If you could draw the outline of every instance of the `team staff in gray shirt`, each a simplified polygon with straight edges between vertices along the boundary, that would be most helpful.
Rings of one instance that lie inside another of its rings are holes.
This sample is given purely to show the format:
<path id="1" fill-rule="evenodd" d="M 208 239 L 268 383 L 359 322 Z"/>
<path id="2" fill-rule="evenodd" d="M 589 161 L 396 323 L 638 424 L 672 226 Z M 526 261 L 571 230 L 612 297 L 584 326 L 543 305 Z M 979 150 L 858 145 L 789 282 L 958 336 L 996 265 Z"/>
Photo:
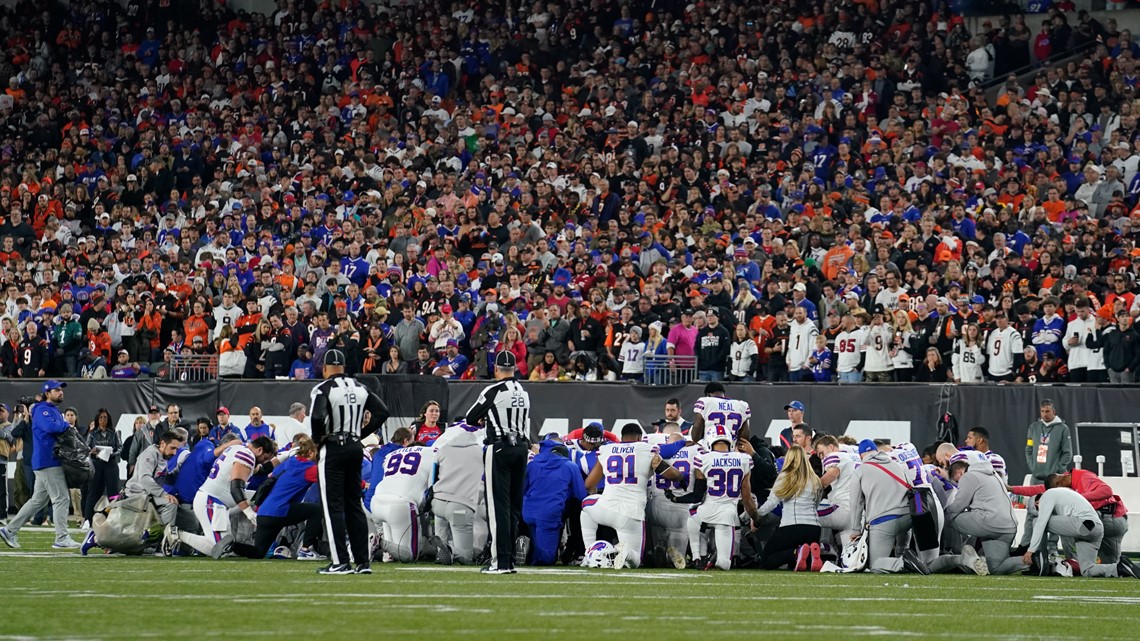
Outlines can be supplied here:
<path id="1" fill-rule="evenodd" d="M 961 460 L 951 464 L 949 470 L 950 481 L 957 483 L 957 489 L 944 511 L 947 525 L 969 539 L 982 538 L 983 561 L 972 546 L 964 545 L 962 555 L 943 555 L 930 564 L 931 572 L 947 572 L 956 566 L 977 574 L 1007 575 L 1022 571 L 1027 567 L 1019 557 L 1009 555 L 1016 532 L 1017 526 L 1005 485 L 995 471 L 989 460 L 976 460 L 972 462 Z"/>
<path id="2" fill-rule="evenodd" d="M 851 529 L 861 531 L 868 527 L 868 570 L 897 573 L 905 569 L 915 573 L 929 574 L 929 569 L 908 546 L 912 524 L 906 497 L 909 487 L 898 479 L 906 479 L 906 469 L 884 452 L 879 450 L 875 442 L 865 439 L 859 443 L 858 448 L 862 464 L 856 472 L 851 494 L 852 505 L 851 509 L 852 519 Z M 904 550 L 902 557 L 893 557 L 895 548 Z"/>
<path id="3" fill-rule="evenodd" d="M 1097 553 L 1104 535 L 1104 529 L 1099 517 L 1088 501 L 1074 490 L 1056 485 L 1056 478 L 1051 476 L 1052 486 L 1047 482 L 1048 489 L 1037 500 L 1038 517 L 1035 522 L 1029 547 L 1022 559 L 1027 564 L 1032 562 L 1034 554 L 1043 549 L 1046 532 L 1073 539 L 1075 543 L 1077 561 L 1082 575 L 1086 577 L 1119 577 L 1118 564 L 1097 564 Z M 1044 561 L 1038 558 L 1039 565 Z"/>
<path id="4" fill-rule="evenodd" d="M 125 485 L 124 494 L 128 497 L 145 494 L 153 501 L 158 512 L 161 521 L 165 526 L 173 523 L 176 517 L 179 503 L 177 497 L 165 491 L 163 481 L 167 473 L 167 463 L 186 442 L 188 435 L 184 428 L 176 427 L 166 431 L 159 439 L 158 443 L 146 447 L 139 455 L 135 465 L 134 473 Z"/>
<path id="5" fill-rule="evenodd" d="M 474 552 L 474 528 L 479 498 L 482 493 L 482 477 L 484 470 L 482 441 L 485 433 L 481 428 L 460 423 L 446 430 L 435 443 L 437 449 L 437 477 L 432 489 L 433 493 L 432 509 L 436 519 L 437 536 L 433 543 L 437 546 L 439 563 L 448 564 L 452 561 L 465 565 L 472 564 Z"/>

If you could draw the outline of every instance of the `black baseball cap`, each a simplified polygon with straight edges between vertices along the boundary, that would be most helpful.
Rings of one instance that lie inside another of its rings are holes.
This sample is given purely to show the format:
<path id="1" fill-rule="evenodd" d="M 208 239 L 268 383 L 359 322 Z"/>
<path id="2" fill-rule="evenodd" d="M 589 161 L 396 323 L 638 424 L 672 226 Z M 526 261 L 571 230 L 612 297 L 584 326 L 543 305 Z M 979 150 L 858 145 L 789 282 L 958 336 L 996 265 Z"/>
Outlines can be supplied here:
<path id="1" fill-rule="evenodd" d="M 324 360 L 324 365 L 343 366 L 346 364 L 346 356 L 340 349 L 331 349 L 326 352 Z"/>
<path id="2" fill-rule="evenodd" d="M 495 358 L 495 367 L 503 369 L 515 369 L 517 365 L 515 356 L 510 351 L 500 351 Z"/>

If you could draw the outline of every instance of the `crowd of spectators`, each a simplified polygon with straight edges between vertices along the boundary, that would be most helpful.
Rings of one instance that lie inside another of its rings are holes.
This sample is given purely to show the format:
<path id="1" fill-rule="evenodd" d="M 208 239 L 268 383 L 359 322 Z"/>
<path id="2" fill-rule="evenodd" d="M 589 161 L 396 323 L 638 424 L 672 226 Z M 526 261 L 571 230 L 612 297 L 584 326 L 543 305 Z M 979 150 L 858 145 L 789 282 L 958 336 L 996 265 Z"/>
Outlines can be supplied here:
<path id="1" fill-rule="evenodd" d="M 333 346 L 347 353 L 349 373 L 405 373 L 481 379 L 496 351 L 511 350 L 531 380 L 641 379 L 648 356 L 695 357 L 701 378 L 747 380 L 1130 381 L 1138 358 L 1135 329 L 1137 156 L 1136 45 L 1127 31 L 1055 8 L 1036 38 L 1018 15 L 972 33 L 946 4 L 883 0 L 757 3 L 595 0 L 425 3 L 395 9 L 351 0 L 320 2 L 280 0 L 272 15 L 236 13 L 217 2 L 76 0 L 58 8 L 27 1 L 0 10 L 7 88 L 0 98 L 0 374 L 7 377 L 73 376 L 130 378 L 163 372 L 178 355 L 217 354 L 222 377 L 319 377 L 324 353 Z M 988 97 L 983 82 L 1043 55 L 1080 50 L 1080 58 L 1042 67 L 1023 84 L 1013 75 Z"/>

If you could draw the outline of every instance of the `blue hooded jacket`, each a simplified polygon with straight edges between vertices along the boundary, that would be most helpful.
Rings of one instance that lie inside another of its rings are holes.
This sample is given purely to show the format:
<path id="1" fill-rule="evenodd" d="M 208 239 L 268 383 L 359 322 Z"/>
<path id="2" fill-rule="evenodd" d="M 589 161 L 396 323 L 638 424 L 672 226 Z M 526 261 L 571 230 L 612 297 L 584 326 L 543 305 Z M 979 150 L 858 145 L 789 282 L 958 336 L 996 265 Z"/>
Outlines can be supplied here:
<path id="1" fill-rule="evenodd" d="M 30 413 L 34 444 L 32 466 L 33 471 L 62 466 L 61 462 L 56 456 L 54 451 L 59 435 L 66 431 L 69 427 L 58 406 L 50 402 L 40 402 L 32 407 Z"/>
<path id="2" fill-rule="evenodd" d="M 522 512 L 523 520 L 529 522 L 549 520 L 561 521 L 566 506 L 570 500 L 579 502 L 587 496 L 586 490 L 582 476 L 577 467 L 565 456 L 554 451 L 556 447 L 566 448 L 564 444 L 554 440 L 545 440 L 540 445 L 540 451 L 529 464 L 526 471 Z"/>

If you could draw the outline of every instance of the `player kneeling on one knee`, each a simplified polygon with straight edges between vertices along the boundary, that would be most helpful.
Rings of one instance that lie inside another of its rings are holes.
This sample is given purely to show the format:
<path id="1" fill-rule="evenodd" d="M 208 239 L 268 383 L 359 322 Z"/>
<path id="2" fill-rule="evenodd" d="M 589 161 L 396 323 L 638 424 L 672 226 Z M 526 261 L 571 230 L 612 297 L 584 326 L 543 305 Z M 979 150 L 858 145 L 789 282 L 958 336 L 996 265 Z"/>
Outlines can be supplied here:
<path id="1" fill-rule="evenodd" d="M 428 489 L 433 483 L 436 451 L 433 447 L 414 445 L 390 452 L 379 464 L 384 466 L 384 476 L 376 488 L 371 505 L 371 517 L 381 531 L 384 548 L 398 562 L 414 562 L 427 545 L 427 539 L 420 522 L 420 515 L 427 510 L 421 508 Z"/>
<path id="2" fill-rule="evenodd" d="M 681 481 L 682 474 L 660 458 L 657 446 L 642 441 L 643 431 L 637 423 L 628 423 L 621 430 L 621 442 L 604 444 L 598 451 L 598 459 L 585 482 L 587 490 L 593 492 L 604 477 L 605 485 L 601 496 L 591 496 L 583 501 L 581 520 L 584 544 L 588 550 L 597 540 L 598 525 L 610 526 L 617 531 L 619 541 L 614 561 L 614 568 L 639 567 L 644 552 L 647 488 L 655 472 L 670 480 Z"/>
<path id="3" fill-rule="evenodd" d="M 236 442 L 224 450 L 216 460 L 207 479 L 198 491 L 194 500 L 194 510 L 204 534 L 193 534 L 185 531 L 169 532 L 179 540 L 205 555 L 219 556 L 228 541 L 223 541 L 229 530 L 229 509 L 237 507 L 252 521 L 256 524 L 256 515 L 246 495 L 246 484 L 257 465 L 269 461 L 277 454 L 277 444 L 267 436 L 259 436 L 247 446 Z"/>
<path id="4" fill-rule="evenodd" d="M 712 452 L 698 453 L 693 462 L 694 490 L 688 494 L 676 497 L 671 490 L 666 490 L 665 495 L 674 503 L 689 504 L 701 502 L 688 522 L 689 540 L 694 556 L 703 558 L 707 556 L 706 544 L 700 534 L 701 526 L 712 528 L 716 551 L 715 567 L 729 571 L 736 551 L 739 520 L 737 508 L 738 503 L 743 501 L 746 512 L 755 520 L 759 518 L 754 498 L 751 493 L 750 476 L 753 462 L 750 456 L 732 450 L 734 439 L 725 433 L 711 437 Z"/>

